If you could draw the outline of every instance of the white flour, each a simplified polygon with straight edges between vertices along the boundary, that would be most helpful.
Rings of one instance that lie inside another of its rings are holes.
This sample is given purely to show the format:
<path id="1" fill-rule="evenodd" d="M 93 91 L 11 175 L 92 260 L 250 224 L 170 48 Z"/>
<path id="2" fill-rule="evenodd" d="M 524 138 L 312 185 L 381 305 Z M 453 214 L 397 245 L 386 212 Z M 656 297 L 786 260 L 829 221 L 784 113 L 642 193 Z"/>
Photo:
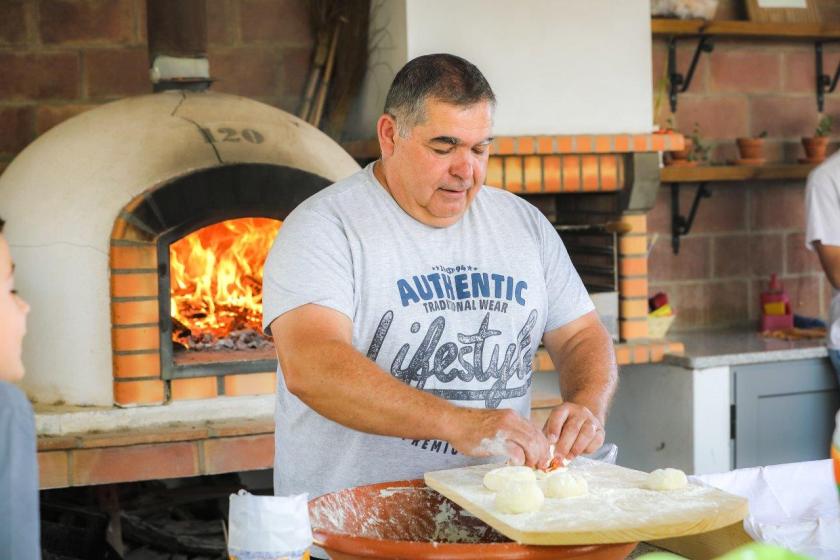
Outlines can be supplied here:
<path id="1" fill-rule="evenodd" d="M 494 438 L 483 438 L 480 443 L 476 451 L 495 456 L 507 456 L 506 446 L 505 444 L 507 439 L 508 433 L 500 431 L 495 434 Z"/>

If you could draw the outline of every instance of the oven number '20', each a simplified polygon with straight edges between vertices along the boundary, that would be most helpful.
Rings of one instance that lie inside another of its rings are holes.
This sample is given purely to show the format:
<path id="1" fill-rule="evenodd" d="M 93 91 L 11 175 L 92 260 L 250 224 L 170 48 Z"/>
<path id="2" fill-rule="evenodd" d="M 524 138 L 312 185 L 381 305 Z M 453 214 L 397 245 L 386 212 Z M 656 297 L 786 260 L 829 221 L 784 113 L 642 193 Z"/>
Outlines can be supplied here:
<path id="1" fill-rule="evenodd" d="M 207 142 L 211 143 L 228 142 L 238 142 L 243 141 L 254 144 L 260 144 L 264 142 L 264 136 L 256 130 L 248 128 L 238 130 L 233 128 L 221 127 L 213 130 L 206 128 L 200 128 Z"/>

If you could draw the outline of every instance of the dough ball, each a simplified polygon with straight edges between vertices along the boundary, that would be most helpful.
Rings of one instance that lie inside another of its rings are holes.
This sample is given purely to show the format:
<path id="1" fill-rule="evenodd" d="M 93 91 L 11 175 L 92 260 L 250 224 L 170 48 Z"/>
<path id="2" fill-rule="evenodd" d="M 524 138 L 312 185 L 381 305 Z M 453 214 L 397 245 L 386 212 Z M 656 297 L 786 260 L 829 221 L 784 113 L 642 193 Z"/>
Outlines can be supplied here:
<path id="1" fill-rule="evenodd" d="M 494 505 L 495 509 L 500 513 L 517 514 L 536 511 L 540 509 L 544 501 L 544 495 L 534 480 L 529 481 L 512 481 L 505 485 L 496 495 Z"/>
<path id="2" fill-rule="evenodd" d="M 687 486 L 687 479 L 685 473 L 679 469 L 669 468 L 655 470 L 648 475 L 645 486 L 650 489 L 657 490 L 674 490 L 683 488 Z"/>
<path id="3" fill-rule="evenodd" d="M 507 466 L 494 469 L 485 474 L 483 481 L 484 486 L 490 491 L 497 492 L 510 482 L 517 481 L 532 482 L 536 480 L 535 472 L 530 467 L 524 466 Z"/>
<path id="4" fill-rule="evenodd" d="M 546 494 L 550 497 L 555 498 L 567 498 L 588 495 L 588 485 L 586 479 L 577 474 L 565 470 L 563 471 L 554 471 L 545 481 Z"/>

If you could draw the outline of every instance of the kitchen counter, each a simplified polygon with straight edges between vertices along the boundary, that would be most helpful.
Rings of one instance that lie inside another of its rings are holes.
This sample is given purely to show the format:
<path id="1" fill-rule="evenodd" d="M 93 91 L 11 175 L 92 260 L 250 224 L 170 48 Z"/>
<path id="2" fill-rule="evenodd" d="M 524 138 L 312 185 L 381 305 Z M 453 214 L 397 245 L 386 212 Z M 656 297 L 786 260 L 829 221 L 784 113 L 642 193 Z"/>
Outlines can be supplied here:
<path id="1" fill-rule="evenodd" d="M 704 474 L 740 468 L 822 459 L 826 457 L 834 425 L 834 415 L 840 405 L 837 378 L 828 358 L 824 339 L 789 341 L 766 338 L 751 329 L 681 333 L 669 338 L 684 344 L 684 356 L 666 353 L 661 364 L 623 366 L 620 371 L 621 380 L 605 427 L 611 442 L 619 446 L 619 465 L 646 471 L 671 466 L 696 474 Z"/>
<path id="2" fill-rule="evenodd" d="M 690 370 L 727 366 L 795 360 L 827 357 L 827 351 L 824 339 L 788 341 L 764 337 L 756 331 L 740 329 L 735 330 L 690 332 L 672 335 L 668 339 L 683 342 L 685 349 L 684 354 L 680 355 L 666 353 L 663 359 L 663 363 L 679 366 Z"/>

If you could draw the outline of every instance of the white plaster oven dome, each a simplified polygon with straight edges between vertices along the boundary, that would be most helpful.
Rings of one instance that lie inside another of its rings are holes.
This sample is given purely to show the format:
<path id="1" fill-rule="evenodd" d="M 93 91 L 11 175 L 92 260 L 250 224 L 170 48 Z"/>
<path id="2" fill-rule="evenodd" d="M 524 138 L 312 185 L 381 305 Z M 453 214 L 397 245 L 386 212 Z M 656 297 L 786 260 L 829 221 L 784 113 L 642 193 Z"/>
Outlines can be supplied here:
<path id="1" fill-rule="evenodd" d="M 314 127 L 285 112 L 246 98 L 210 92 L 171 91 L 113 102 L 82 114 L 53 128 L 21 152 L 0 178 L 0 215 L 8 222 L 5 231 L 16 265 L 16 285 L 32 306 L 28 335 L 24 341 L 25 389 L 35 401 L 87 405 L 111 405 L 113 401 L 109 269 L 109 245 L 114 222 L 121 210 L 136 196 L 198 171 L 238 163 L 270 164 L 302 170 L 332 182 L 355 172 L 360 167 L 338 144 Z"/>

